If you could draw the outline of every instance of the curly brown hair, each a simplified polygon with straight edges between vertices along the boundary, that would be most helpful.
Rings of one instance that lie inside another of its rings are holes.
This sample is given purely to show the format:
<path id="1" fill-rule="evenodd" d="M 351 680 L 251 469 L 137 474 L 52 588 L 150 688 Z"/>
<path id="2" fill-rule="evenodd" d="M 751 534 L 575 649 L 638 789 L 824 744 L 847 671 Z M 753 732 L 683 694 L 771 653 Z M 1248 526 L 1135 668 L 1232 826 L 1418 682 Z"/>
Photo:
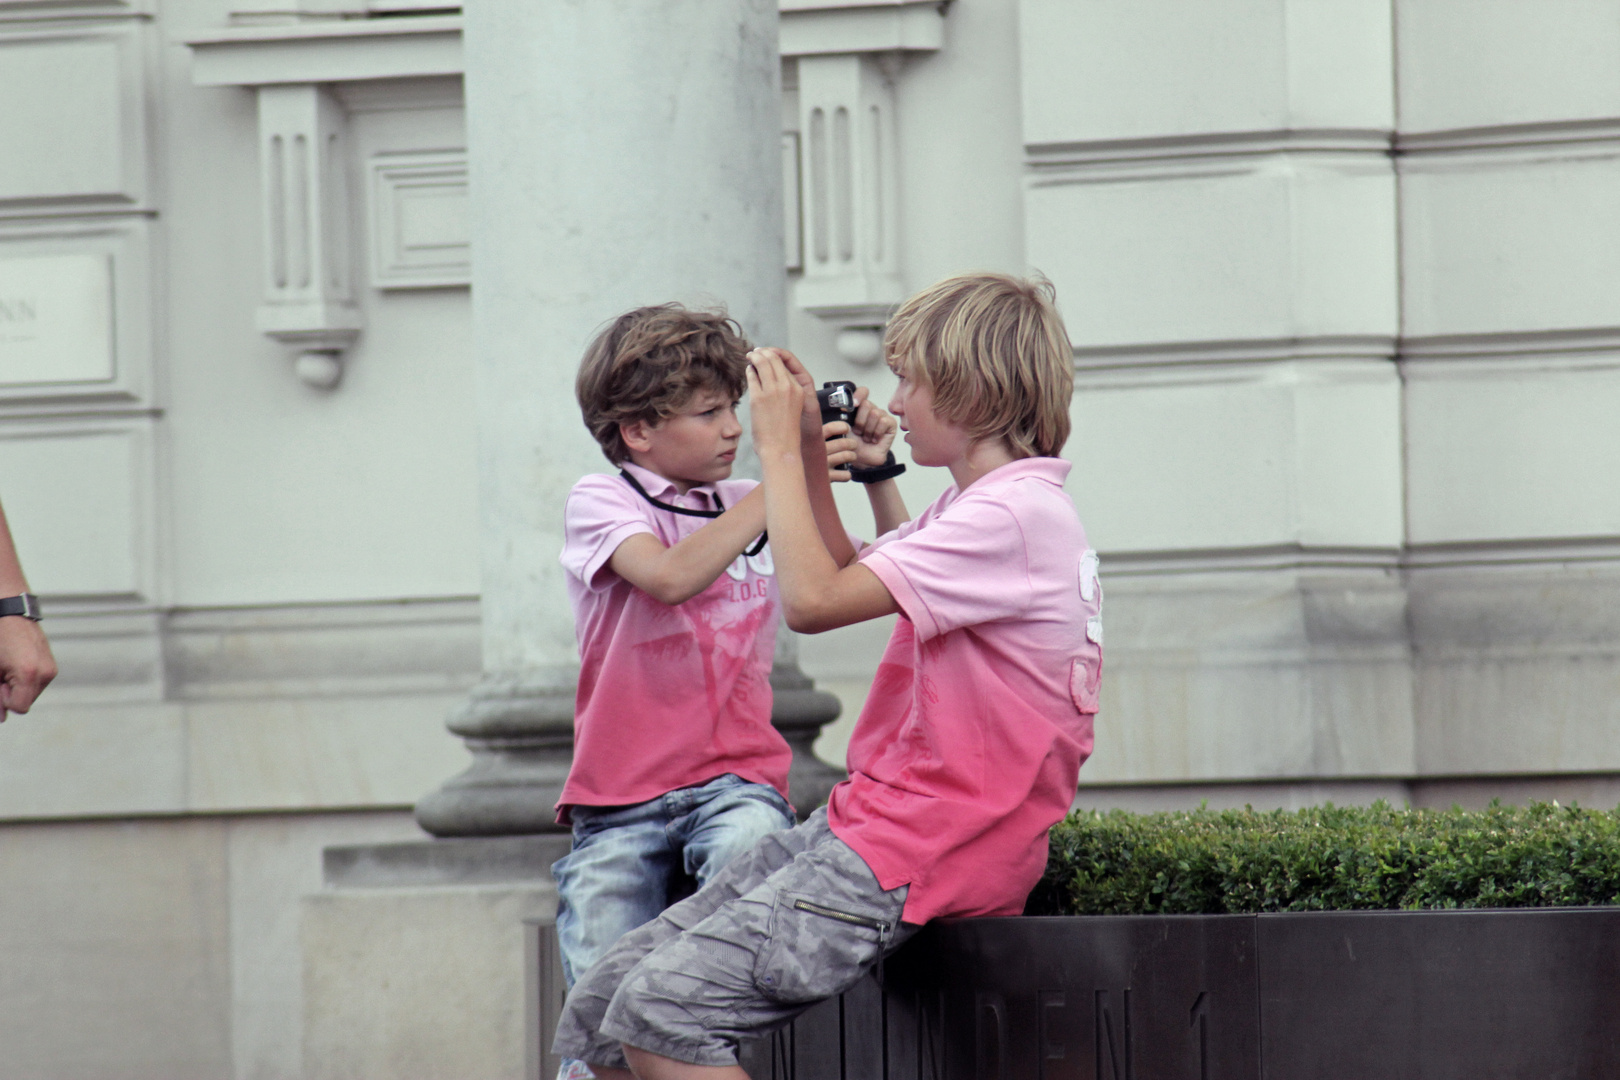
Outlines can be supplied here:
<path id="1" fill-rule="evenodd" d="M 677 413 L 702 391 L 718 391 L 740 400 L 746 388 L 746 356 L 751 347 L 738 324 L 722 311 L 694 311 L 674 303 L 637 308 L 618 317 L 594 339 L 585 352 L 576 381 L 576 394 L 586 425 L 610 462 L 618 466 L 631 456 L 620 432 L 620 424 L 641 420 L 654 424 Z"/>

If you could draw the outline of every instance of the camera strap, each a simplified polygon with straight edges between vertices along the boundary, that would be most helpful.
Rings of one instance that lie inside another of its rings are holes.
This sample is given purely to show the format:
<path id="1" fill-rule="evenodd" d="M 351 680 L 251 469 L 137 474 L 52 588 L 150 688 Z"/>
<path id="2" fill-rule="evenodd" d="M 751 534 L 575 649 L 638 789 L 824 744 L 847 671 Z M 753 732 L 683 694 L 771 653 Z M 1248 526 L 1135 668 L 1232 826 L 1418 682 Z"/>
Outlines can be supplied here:
<path id="1" fill-rule="evenodd" d="M 661 509 L 680 515 L 699 517 L 711 519 L 720 517 L 726 511 L 716 486 L 713 497 L 717 510 L 702 510 L 678 506 L 654 498 L 646 490 L 627 470 L 621 470 L 619 475 L 648 503 Z M 762 551 L 768 540 L 768 533 L 762 533 L 752 547 L 744 550 L 743 554 L 747 556 L 756 556 Z"/>

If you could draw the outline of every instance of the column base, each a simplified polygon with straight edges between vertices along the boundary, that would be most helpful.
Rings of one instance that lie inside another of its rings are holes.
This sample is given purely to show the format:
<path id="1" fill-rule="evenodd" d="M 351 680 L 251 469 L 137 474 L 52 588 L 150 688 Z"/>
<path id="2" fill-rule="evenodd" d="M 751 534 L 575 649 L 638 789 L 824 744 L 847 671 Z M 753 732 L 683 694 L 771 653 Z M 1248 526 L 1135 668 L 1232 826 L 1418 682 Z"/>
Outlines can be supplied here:
<path id="1" fill-rule="evenodd" d="M 468 702 L 446 725 L 465 740 L 474 758 L 472 765 L 416 804 L 416 819 L 424 830 L 438 837 L 510 835 L 559 831 L 564 828 L 555 822 L 555 807 L 571 766 L 573 738 L 573 688 L 549 684 L 541 686 L 505 680 L 487 680 L 475 688 Z"/>
<path id="2" fill-rule="evenodd" d="M 832 693 L 815 689 L 813 680 L 802 672 L 795 661 L 779 662 L 773 668 L 770 680 L 773 690 L 772 722 L 794 752 L 789 777 L 789 798 L 801 820 L 825 803 L 832 788 L 846 777 L 846 771 L 816 758 L 812 745 L 824 726 L 839 717 L 842 705 Z"/>

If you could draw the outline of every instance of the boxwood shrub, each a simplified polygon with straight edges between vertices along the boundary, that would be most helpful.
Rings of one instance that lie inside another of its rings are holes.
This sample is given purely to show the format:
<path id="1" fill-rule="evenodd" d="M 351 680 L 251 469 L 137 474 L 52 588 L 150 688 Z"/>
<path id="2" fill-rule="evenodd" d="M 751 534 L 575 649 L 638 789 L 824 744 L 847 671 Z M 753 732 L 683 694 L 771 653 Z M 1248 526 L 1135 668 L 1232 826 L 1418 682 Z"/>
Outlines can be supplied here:
<path id="1" fill-rule="evenodd" d="M 1208 810 L 1148 814 L 1077 812 L 1053 828 L 1047 873 L 1030 897 L 1027 915 L 1243 913 L 1364 909 L 1483 908 L 1620 904 L 1620 810 L 1605 812 L 1541 803 L 1522 808 L 1494 804 L 1483 811 L 1397 809 L 1383 803 L 1365 808 L 1323 806 L 1296 811 Z"/>

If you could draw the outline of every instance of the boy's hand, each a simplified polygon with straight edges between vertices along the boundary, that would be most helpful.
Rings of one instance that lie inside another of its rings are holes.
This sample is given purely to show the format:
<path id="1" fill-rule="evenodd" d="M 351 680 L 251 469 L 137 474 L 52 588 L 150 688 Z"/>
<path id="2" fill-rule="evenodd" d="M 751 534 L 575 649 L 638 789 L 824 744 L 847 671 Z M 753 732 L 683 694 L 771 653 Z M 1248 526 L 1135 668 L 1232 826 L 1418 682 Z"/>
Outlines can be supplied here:
<path id="1" fill-rule="evenodd" d="M 808 374 L 788 352 L 773 348 L 761 348 L 748 353 L 749 409 L 756 453 L 762 458 L 774 454 L 798 454 L 807 414 L 819 438 L 820 416 L 812 385 L 807 389 Z M 791 371 L 784 358 L 791 359 L 798 371 Z"/>
<path id="2" fill-rule="evenodd" d="M 823 440 L 819 405 L 816 398 L 816 384 L 808 371 L 800 360 L 786 349 L 766 346 L 755 349 L 749 355 L 750 363 L 757 357 L 768 354 L 776 356 L 786 371 L 805 391 L 804 411 L 801 421 L 800 431 L 804 439 Z"/>
<path id="3" fill-rule="evenodd" d="M 836 423 L 827 425 L 830 476 L 835 482 L 851 479 L 847 468 L 851 464 L 869 468 L 885 465 L 898 429 L 897 419 L 868 400 L 870 391 L 865 387 L 857 387 L 854 397 L 858 407 L 851 425 Z"/>

